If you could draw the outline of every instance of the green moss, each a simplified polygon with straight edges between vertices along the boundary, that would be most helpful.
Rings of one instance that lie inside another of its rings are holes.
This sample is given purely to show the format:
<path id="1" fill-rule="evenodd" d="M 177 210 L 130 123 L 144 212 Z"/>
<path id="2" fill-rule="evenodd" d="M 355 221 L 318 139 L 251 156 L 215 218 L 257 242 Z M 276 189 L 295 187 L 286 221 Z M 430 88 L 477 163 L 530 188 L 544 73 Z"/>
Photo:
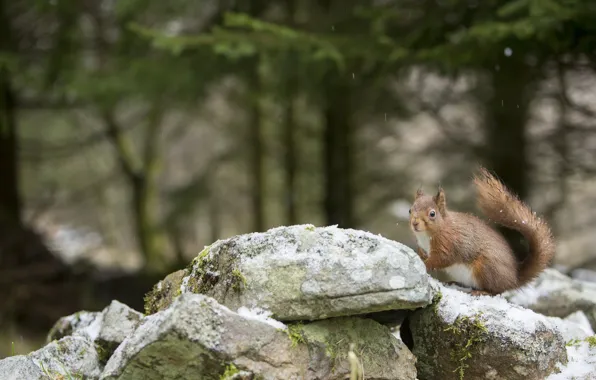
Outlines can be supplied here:
<path id="1" fill-rule="evenodd" d="M 315 231 L 315 226 L 313 225 L 307 225 L 306 228 L 307 231 L 311 231 L 311 232 Z"/>
<path id="2" fill-rule="evenodd" d="M 104 365 L 106 364 L 109 359 L 111 355 L 111 353 L 99 344 L 95 343 L 95 348 L 98 355 L 98 361 Z"/>
<path id="3" fill-rule="evenodd" d="M 224 380 L 232 378 L 235 374 L 239 373 L 239 371 L 236 366 L 232 363 L 231 363 L 227 365 L 224 373 L 220 376 L 220 380 Z"/>
<path id="4" fill-rule="evenodd" d="M 439 304 L 443 297 L 442 293 L 439 290 L 435 295 L 432 302 L 433 308 L 435 315 L 438 315 L 439 309 Z"/>
<path id="5" fill-rule="evenodd" d="M 232 271 L 232 287 L 235 291 L 240 292 L 246 285 L 246 279 L 239 269 L 235 268 Z"/>
<path id="6" fill-rule="evenodd" d="M 298 344 L 305 343 L 305 341 L 302 330 L 303 328 L 303 324 L 299 322 L 294 324 L 289 324 L 287 329 L 286 331 L 291 341 L 291 347 L 294 347 L 298 345 Z"/>
<path id="7" fill-rule="evenodd" d="M 582 342 L 581 341 L 580 339 L 573 339 L 569 340 L 566 344 L 566 346 L 575 346 Z"/>
<path id="8" fill-rule="evenodd" d="M 596 347 L 596 335 L 594 335 L 586 338 L 582 340 L 583 339 L 573 339 L 569 340 L 566 344 L 566 346 L 577 346 L 581 343 L 586 341 L 589 345 L 589 346 L 593 348 Z"/>
<path id="9" fill-rule="evenodd" d="M 457 367 L 454 372 L 458 373 L 460 380 L 464 380 L 465 369 L 469 367 L 466 361 L 472 357 L 472 351 L 477 345 L 485 340 L 487 330 L 480 318 L 482 313 L 478 313 L 473 316 L 458 317 L 451 326 L 443 330 L 453 335 L 453 349 L 451 352 L 451 359 L 456 363 Z"/>
<path id="10" fill-rule="evenodd" d="M 233 248 L 234 242 L 223 242 L 215 248 L 209 247 L 205 248 L 193 261 L 187 269 L 189 278 L 188 283 L 189 290 L 194 293 L 205 294 L 209 294 L 216 286 L 221 285 L 224 293 L 227 293 L 230 289 L 237 293 L 242 291 L 245 287 L 247 282 L 245 277 L 238 268 L 239 255 Z M 212 249 L 217 251 L 212 253 Z"/>
<path id="11" fill-rule="evenodd" d="M 171 304 L 176 295 L 180 290 L 181 284 L 186 272 L 185 270 L 180 270 L 170 274 L 156 284 L 144 297 L 144 310 L 146 315 L 150 315 L 166 308 Z"/>

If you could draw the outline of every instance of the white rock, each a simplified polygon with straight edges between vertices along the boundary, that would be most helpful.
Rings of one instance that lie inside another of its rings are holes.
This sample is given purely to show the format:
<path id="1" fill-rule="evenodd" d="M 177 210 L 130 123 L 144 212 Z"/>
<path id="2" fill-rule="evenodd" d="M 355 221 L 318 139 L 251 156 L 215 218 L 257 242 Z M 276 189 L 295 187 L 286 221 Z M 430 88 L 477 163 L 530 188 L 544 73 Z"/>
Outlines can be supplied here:
<path id="1" fill-rule="evenodd" d="M 220 303 L 234 310 L 243 306 L 250 309 L 259 308 L 268 310 L 280 321 L 305 320 L 360 314 L 395 309 L 411 309 L 427 305 L 432 300 L 433 292 L 423 263 L 415 252 L 405 245 L 367 232 L 333 227 L 316 228 L 310 225 L 298 225 L 289 227 L 278 227 L 263 233 L 251 233 L 216 242 L 201 253 L 193 262 L 192 269 L 185 273 L 177 293 L 155 287 L 153 293 L 159 308 L 147 307 L 153 312 L 168 306 L 162 299 L 185 292 L 203 293 L 214 298 Z"/>
<path id="2" fill-rule="evenodd" d="M 430 379 L 458 379 L 464 374 L 464 378 L 479 379 L 487 378 L 536 380 L 541 379 L 553 372 L 559 362 L 566 362 L 565 342 L 556 324 L 544 316 L 518 306 L 510 304 L 503 297 L 473 296 L 455 289 L 439 285 L 441 296 L 440 302 L 417 311 L 409 318 L 414 345 L 413 352 L 418 360 L 418 377 Z"/>

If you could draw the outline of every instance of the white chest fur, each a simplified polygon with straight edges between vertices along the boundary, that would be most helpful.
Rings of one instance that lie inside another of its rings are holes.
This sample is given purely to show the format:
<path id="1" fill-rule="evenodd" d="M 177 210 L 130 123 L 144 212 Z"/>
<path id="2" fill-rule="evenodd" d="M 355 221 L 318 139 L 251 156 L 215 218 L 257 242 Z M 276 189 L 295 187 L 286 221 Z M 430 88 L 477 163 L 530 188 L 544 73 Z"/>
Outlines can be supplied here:
<path id="1" fill-rule="evenodd" d="M 474 288 L 478 288 L 478 284 L 474 277 L 473 273 L 470 267 L 464 264 L 453 264 L 443 270 L 452 280 L 466 286 Z"/>
<path id="2" fill-rule="evenodd" d="M 415 232 L 415 236 L 417 241 L 418 246 L 423 250 L 424 250 L 427 255 L 430 255 L 430 238 L 426 232 Z"/>

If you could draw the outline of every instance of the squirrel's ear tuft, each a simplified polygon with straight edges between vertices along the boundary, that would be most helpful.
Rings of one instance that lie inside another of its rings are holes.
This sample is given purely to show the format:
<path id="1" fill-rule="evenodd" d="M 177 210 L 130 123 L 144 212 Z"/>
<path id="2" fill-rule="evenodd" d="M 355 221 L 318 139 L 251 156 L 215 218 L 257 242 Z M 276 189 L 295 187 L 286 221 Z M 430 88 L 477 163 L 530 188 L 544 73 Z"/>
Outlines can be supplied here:
<path id="1" fill-rule="evenodd" d="M 422 188 L 423 187 L 419 187 L 416 192 L 415 197 L 415 199 L 417 199 L 424 195 Z"/>
<path id="2" fill-rule="evenodd" d="M 445 193 L 442 187 L 440 186 L 439 185 L 438 191 L 436 195 L 433 199 L 437 206 L 441 215 L 445 215 L 446 213 L 446 198 Z"/>

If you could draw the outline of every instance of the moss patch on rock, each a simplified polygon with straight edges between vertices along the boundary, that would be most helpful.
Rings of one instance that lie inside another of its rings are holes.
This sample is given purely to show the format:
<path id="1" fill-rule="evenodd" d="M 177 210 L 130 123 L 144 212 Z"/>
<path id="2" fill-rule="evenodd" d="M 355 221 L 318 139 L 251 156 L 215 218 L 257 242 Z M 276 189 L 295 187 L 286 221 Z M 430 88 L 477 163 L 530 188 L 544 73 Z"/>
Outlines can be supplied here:
<path id="1" fill-rule="evenodd" d="M 486 334 L 488 331 L 481 320 L 481 312 L 473 316 L 468 316 L 458 317 L 452 325 L 443 330 L 453 337 L 452 341 L 453 349 L 450 354 L 452 359 L 456 365 L 455 371 L 458 375 L 460 380 L 464 380 L 465 371 L 468 366 L 465 362 L 472 357 L 475 347 L 486 339 Z"/>
<path id="2" fill-rule="evenodd" d="M 219 290 L 224 297 L 230 291 L 238 293 L 242 291 L 247 285 L 246 279 L 238 267 L 238 263 L 240 256 L 234 248 L 234 241 L 226 241 L 214 246 L 206 247 L 191 263 L 187 269 L 186 278 L 188 279 L 186 285 L 186 290 L 194 293 L 210 295 L 216 286 L 220 288 Z"/>
<path id="3" fill-rule="evenodd" d="M 149 315 L 165 309 L 170 306 L 174 299 L 184 292 L 189 292 L 208 295 L 214 297 L 222 302 L 228 294 L 239 294 L 247 287 L 247 280 L 238 266 L 239 262 L 239 254 L 233 248 L 235 242 L 231 240 L 219 242 L 202 250 L 189 264 L 186 268 L 172 273 L 155 285 L 151 291 L 145 296 L 145 314 Z"/>
<path id="4" fill-rule="evenodd" d="M 292 324 L 288 324 L 288 327 L 286 331 L 292 343 L 291 344 L 292 347 L 296 347 L 298 344 L 305 343 L 305 341 L 302 330 L 303 326 L 303 324 L 299 322 Z"/>
<path id="5" fill-rule="evenodd" d="M 186 270 L 180 270 L 170 274 L 156 284 L 144 297 L 144 310 L 146 315 L 150 315 L 166 308 L 171 304 L 174 298 L 180 295 L 180 290 L 183 279 L 186 273 Z"/>
<path id="6" fill-rule="evenodd" d="M 227 380 L 232 379 L 235 375 L 239 373 L 239 371 L 236 366 L 232 363 L 231 363 L 226 366 L 224 373 L 220 376 L 220 380 Z"/>

